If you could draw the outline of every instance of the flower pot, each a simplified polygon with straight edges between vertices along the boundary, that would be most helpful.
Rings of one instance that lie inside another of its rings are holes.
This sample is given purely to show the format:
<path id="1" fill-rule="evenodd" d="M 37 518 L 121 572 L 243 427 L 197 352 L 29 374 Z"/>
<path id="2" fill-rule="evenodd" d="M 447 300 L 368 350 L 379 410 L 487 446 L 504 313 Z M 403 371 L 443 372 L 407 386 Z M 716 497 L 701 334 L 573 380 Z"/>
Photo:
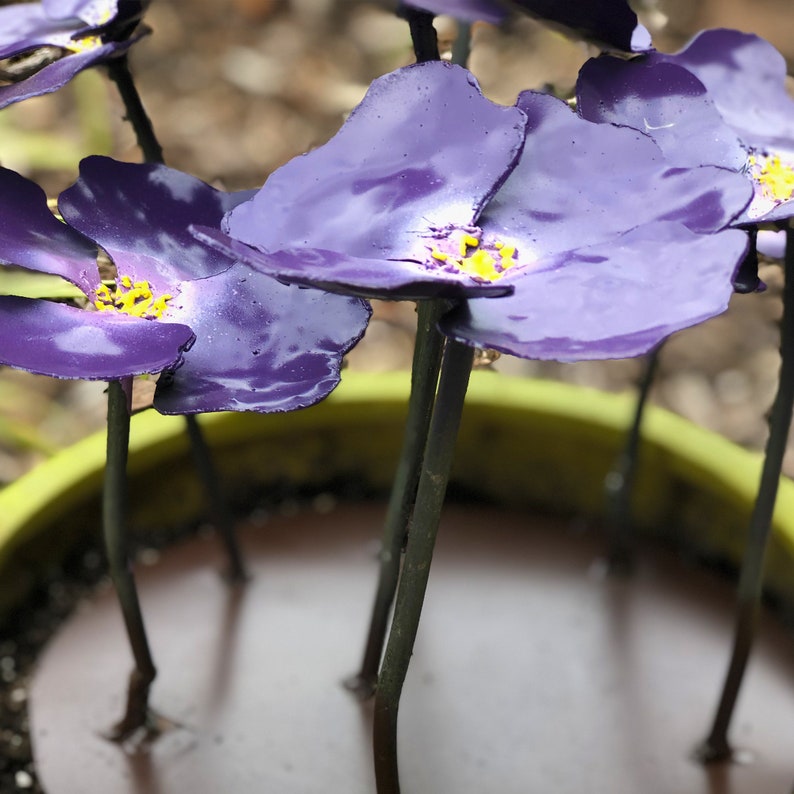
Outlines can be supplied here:
<path id="1" fill-rule="evenodd" d="M 794 775 L 785 743 L 793 726 L 791 638 L 777 621 L 765 620 L 753 671 L 735 723 L 738 744 L 756 753 L 753 764 L 702 769 L 688 755 L 705 730 L 723 677 L 730 637 L 731 585 L 691 563 L 697 558 L 728 569 L 739 560 L 759 475 L 759 457 L 661 410 L 648 411 L 633 514 L 646 539 L 636 577 L 625 582 L 603 578 L 597 565 L 603 541 L 595 526 L 603 510 L 603 479 L 618 450 L 632 409 L 631 395 L 614 396 L 549 382 L 515 380 L 478 372 L 471 385 L 423 621 L 400 713 L 400 760 L 405 792 L 646 791 L 783 791 Z M 399 447 L 409 379 L 404 375 L 348 376 L 332 397 L 312 409 L 287 415 L 219 414 L 201 417 L 228 490 L 240 505 L 267 489 L 300 499 L 243 521 L 242 539 L 255 575 L 244 588 L 229 590 L 217 574 L 220 551 L 204 536 L 180 543 L 138 573 L 158 671 L 152 702 L 171 727 L 151 744 L 119 747 L 98 734 L 118 716 L 129 655 L 112 595 L 104 588 L 69 620 L 43 654 L 31 691 L 32 740 L 40 777 L 48 794 L 67 792 L 339 791 L 374 792 L 370 754 L 370 705 L 357 703 L 339 684 L 359 663 L 376 571 L 375 551 L 385 494 Z M 3 616 L 18 613 L 35 582 L 83 535 L 97 530 L 104 438 L 98 434 L 62 453 L 0 494 L 0 569 Z M 203 510 L 180 420 L 147 413 L 134 417 L 129 472 L 132 529 L 195 524 Z M 794 485 L 782 482 L 768 569 L 768 588 L 785 610 L 794 602 Z"/>

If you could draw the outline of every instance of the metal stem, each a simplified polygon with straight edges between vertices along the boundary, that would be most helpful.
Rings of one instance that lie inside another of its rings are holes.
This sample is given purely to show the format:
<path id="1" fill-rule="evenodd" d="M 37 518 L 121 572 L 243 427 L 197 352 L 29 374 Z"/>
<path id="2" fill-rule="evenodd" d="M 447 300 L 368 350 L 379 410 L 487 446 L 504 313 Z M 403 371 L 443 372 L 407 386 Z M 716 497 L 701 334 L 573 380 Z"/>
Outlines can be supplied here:
<path id="1" fill-rule="evenodd" d="M 150 163 L 164 163 L 162 148 L 154 132 L 152 124 L 145 110 L 130 71 L 126 54 L 108 61 L 108 71 L 110 77 L 116 84 L 126 109 L 127 118 L 135 132 L 138 144 L 143 153 L 145 162 Z"/>
<path id="2" fill-rule="evenodd" d="M 751 650 L 760 606 L 764 565 L 783 460 L 791 423 L 794 400 L 794 231 L 790 228 L 786 231 L 785 280 L 783 294 L 783 314 L 781 324 L 781 367 L 778 388 L 769 418 L 769 433 L 758 494 L 750 524 L 747 545 L 741 568 L 738 588 L 734 638 L 731 658 L 711 730 L 704 742 L 697 749 L 697 755 L 704 763 L 729 759 L 733 753 L 727 735 Z"/>
<path id="3" fill-rule="evenodd" d="M 437 34 L 433 24 L 434 14 L 411 6 L 401 4 L 398 9 L 398 14 L 408 21 L 414 50 L 417 63 L 436 60 L 440 60 Z"/>
<path id="4" fill-rule="evenodd" d="M 127 549 L 126 520 L 126 469 L 129 443 L 130 411 L 129 399 L 131 380 L 109 382 L 108 393 L 107 437 L 107 457 L 103 495 L 103 533 L 111 578 L 116 590 L 134 659 L 135 665 L 129 679 L 126 709 L 122 720 L 111 728 L 108 735 L 114 741 L 122 741 L 141 728 L 153 729 L 154 723 L 148 705 L 149 690 L 156 674 L 147 637 L 132 568 Z"/>
<path id="5" fill-rule="evenodd" d="M 614 575 L 624 575 L 629 573 L 633 565 L 633 537 L 631 523 L 631 502 L 639 461 L 642 419 L 650 390 L 657 370 L 659 355 L 663 343 L 652 350 L 646 358 L 645 368 L 639 383 L 639 389 L 633 419 L 625 441 L 625 445 L 605 480 L 605 489 L 607 500 L 607 517 L 609 536 L 609 547 L 607 555 L 608 569 Z"/>
<path id="6" fill-rule="evenodd" d="M 187 430 L 198 475 L 209 501 L 209 509 L 214 523 L 220 535 L 228 557 L 230 581 L 237 583 L 245 581 L 247 577 L 239 544 L 236 538 L 233 520 L 221 490 L 212 454 L 195 417 L 186 414 Z M 127 118 L 135 132 L 137 140 L 147 163 L 164 163 L 163 153 L 152 124 L 145 110 L 130 70 L 128 60 L 125 55 L 109 62 L 108 66 L 110 78 L 116 83 L 127 113 Z"/>
<path id="7" fill-rule="evenodd" d="M 394 616 L 378 681 L 375 700 L 373 741 L 377 794 L 399 794 L 400 789 L 397 756 L 397 720 L 400 697 L 407 672 L 419 624 L 439 522 L 454 454 L 454 450 L 474 354 L 473 348 L 448 339 L 442 363 L 438 390 L 429 433 L 396 601 Z"/>
<path id="8" fill-rule="evenodd" d="M 208 499 L 211 518 L 220 536 L 225 549 L 229 565 L 227 577 L 230 582 L 243 584 L 248 578 L 239 544 L 234 527 L 234 522 L 221 489 L 220 480 L 209 446 L 206 441 L 203 431 L 196 417 L 188 414 L 185 418 L 196 470 L 203 485 Z"/>
<path id="9" fill-rule="evenodd" d="M 413 357 L 410 395 L 402 448 L 392 488 L 384 525 L 380 556 L 379 576 L 362 663 L 359 673 L 345 682 L 346 687 L 363 700 L 374 694 L 391 609 L 398 582 L 402 552 L 414 503 L 435 396 L 444 338 L 437 329 L 438 320 L 448 306 L 444 300 L 419 301 L 417 308 L 417 334 Z"/>

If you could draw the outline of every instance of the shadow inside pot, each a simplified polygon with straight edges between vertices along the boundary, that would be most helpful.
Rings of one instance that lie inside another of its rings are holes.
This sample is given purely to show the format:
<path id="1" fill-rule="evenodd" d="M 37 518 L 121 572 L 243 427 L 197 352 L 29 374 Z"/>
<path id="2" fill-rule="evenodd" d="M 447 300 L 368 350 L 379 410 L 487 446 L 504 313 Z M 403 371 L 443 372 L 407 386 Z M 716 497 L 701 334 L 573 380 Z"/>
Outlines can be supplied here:
<path id="1" fill-rule="evenodd" d="M 722 676 L 733 601 L 730 584 L 657 546 L 642 551 L 637 575 L 630 582 L 604 579 L 597 566 L 603 538 L 580 523 L 503 511 L 473 503 L 448 506 L 442 525 L 422 623 L 400 711 L 400 763 L 405 791 L 459 794 L 606 791 L 612 794 L 748 794 L 787 790 L 793 773 L 788 738 L 794 734 L 794 645 L 790 634 L 767 615 L 735 724 L 737 745 L 754 753 L 754 763 L 703 767 L 691 760 Z M 242 528 L 253 576 L 242 592 L 230 593 L 217 575 L 217 546 L 202 537 L 165 551 L 158 564 L 140 570 L 141 593 L 160 670 L 153 692 L 153 706 L 180 724 L 151 745 L 150 752 L 132 757 L 98 738 L 95 731 L 117 709 L 119 672 L 127 660 L 113 594 L 101 591 L 70 620 L 44 654 L 31 692 L 34 748 L 47 794 L 175 794 L 229 791 L 330 792 L 365 794 L 374 791 L 371 754 L 371 707 L 359 704 L 340 684 L 358 662 L 376 573 L 372 550 L 382 515 L 382 505 L 342 505 L 325 516 L 309 510 Z"/>

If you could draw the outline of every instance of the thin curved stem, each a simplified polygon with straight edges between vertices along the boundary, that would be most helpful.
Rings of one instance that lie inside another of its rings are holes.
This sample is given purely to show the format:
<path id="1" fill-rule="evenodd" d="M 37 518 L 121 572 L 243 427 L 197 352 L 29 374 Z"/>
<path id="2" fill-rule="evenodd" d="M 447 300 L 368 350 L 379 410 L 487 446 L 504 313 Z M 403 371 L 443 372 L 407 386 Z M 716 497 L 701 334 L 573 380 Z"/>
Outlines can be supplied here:
<path id="1" fill-rule="evenodd" d="M 373 745 L 377 790 L 378 794 L 399 794 L 400 789 L 397 756 L 397 724 L 399 701 L 417 634 L 442 509 L 474 354 L 473 348 L 448 339 L 443 358 L 438 390 L 427 443 L 396 601 L 392 624 L 379 676 L 375 699 Z"/>
<path id="2" fill-rule="evenodd" d="M 149 690 L 156 674 L 146 632 L 127 546 L 126 520 L 126 469 L 129 443 L 131 378 L 123 382 L 114 380 L 108 386 L 107 457 L 103 495 L 103 533 L 111 578 L 117 593 L 135 664 L 129 679 L 126 709 L 123 718 L 109 730 L 109 738 L 121 742 L 141 728 L 154 729 L 154 721 L 148 707 Z"/>
<path id="3" fill-rule="evenodd" d="M 185 417 L 195 465 L 200 479 L 204 486 L 210 507 L 211 518 L 220 536 L 225 549 L 229 565 L 227 577 L 230 582 L 237 583 L 245 582 L 248 578 L 239 544 L 234 528 L 234 523 L 222 491 L 216 466 L 202 429 L 196 417 L 189 414 Z"/>
<path id="4" fill-rule="evenodd" d="M 467 67 L 471 51 L 471 39 L 472 27 L 470 23 L 459 20 L 457 22 L 457 35 L 453 44 L 451 61 L 455 64 Z"/>
<path id="5" fill-rule="evenodd" d="M 374 695 L 391 608 L 399 579 L 401 558 L 414 501 L 435 397 L 444 338 L 437 329 L 437 323 L 447 306 L 444 300 L 419 301 L 417 308 L 417 333 L 413 356 L 410 394 L 402 447 L 387 509 L 381 546 L 379 576 L 362 663 L 359 673 L 345 682 L 345 686 L 364 700 Z"/>
<path id="6" fill-rule="evenodd" d="M 221 490 L 211 451 L 200 426 L 194 416 L 186 415 L 187 430 L 198 475 L 209 502 L 209 509 L 226 551 L 228 559 L 230 581 L 237 583 L 245 581 L 247 577 L 231 514 Z M 146 162 L 164 164 L 163 152 L 141 99 L 130 70 L 127 55 L 109 61 L 108 68 L 110 78 L 116 83 L 127 114 L 126 118 L 132 126 Z"/>
<path id="7" fill-rule="evenodd" d="M 658 365 L 659 354 L 663 345 L 662 342 L 647 355 L 645 363 L 645 368 L 640 381 L 633 419 L 622 450 L 605 480 L 605 490 L 607 498 L 607 517 L 609 537 L 609 546 L 607 554 L 608 571 L 617 575 L 626 575 L 633 566 L 633 537 L 631 523 L 631 501 L 639 463 L 642 421 L 646 404 Z"/>
<path id="8" fill-rule="evenodd" d="M 125 54 L 108 62 L 108 72 L 110 77 L 116 84 L 126 109 L 127 118 L 134 130 L 138 144 L 143 153 L 145 162 L 150 163 L 164 163 L 162 148 L 155 134 L 150 120 L 145 110 L 130 71 L 127 55 Z"/>
<path id="9" fill-rule="evenodd" d="M 425 300 L 417 303 L 417 334 L 412 364 L 411 389 L 402 448 L 387 510 L 381 546 L 379 576 L 361 668 L 358 673 L 345 681 L 345 686 L 363 700 L 374 695 L 390 612 L 400 575 L 401 555 L 414 502 L 438 379 L 443 339 L 436 326 L 448 303 L 442 300 Z M 408 21 L 417 63 L 440 59 L 437 34 L 433 25 L 434 14 L 400 3 L 397 13 Z"/>
<path id="10" fill-rule="evenodd" d="M 697 750 L 698 757 L 705 762 L 726 760 L 732 757 L 732 749 L 728 740 L 728 731 L 751 651 L 760 606 L 764 565 L 783 460 L 791 423 L 794 400 L 794 231 L 790 227 L 786 233 L 785 280 L 783 294 L 783 315 L 781 323 L 781 367 L 778 388 L 769 419 L 769 433 L 758 494 L 751 519 L 748 538 L 739 578 L 733 647 L 730 662 L 710 733 Z"/>
<path id="11" fill-rule="evenodd" d="M 401 4 L 398 9 L 398 14 L 408 22 L 414 50 L 417 63 L 436 60 L 440 60 L 437 33 L 433 25 L 434 14 L 411 6 Z"/>

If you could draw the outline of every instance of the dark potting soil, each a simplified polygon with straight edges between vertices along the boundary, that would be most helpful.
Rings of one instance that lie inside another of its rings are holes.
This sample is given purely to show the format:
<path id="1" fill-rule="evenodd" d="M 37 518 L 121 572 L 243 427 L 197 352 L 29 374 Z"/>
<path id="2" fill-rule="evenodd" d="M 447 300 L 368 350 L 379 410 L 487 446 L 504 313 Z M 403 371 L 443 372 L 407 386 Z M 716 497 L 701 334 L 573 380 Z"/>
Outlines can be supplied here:
<path id="1" fill-rule="evenodd" d="M 29 684 L 37 656 L 46 643 L 65 619 L 70 615 L 81 598 L 85 597 L 104 578 L 106 568 L 101 551 L 96 544 L 89 542 L 69 557 L 30 598 L 24 609 L 17 611 L 0 630 L 0 790 L 3 794 L 17 792 L 44 794 L 36 775 L 29 734 L 28 705 Z"/>

